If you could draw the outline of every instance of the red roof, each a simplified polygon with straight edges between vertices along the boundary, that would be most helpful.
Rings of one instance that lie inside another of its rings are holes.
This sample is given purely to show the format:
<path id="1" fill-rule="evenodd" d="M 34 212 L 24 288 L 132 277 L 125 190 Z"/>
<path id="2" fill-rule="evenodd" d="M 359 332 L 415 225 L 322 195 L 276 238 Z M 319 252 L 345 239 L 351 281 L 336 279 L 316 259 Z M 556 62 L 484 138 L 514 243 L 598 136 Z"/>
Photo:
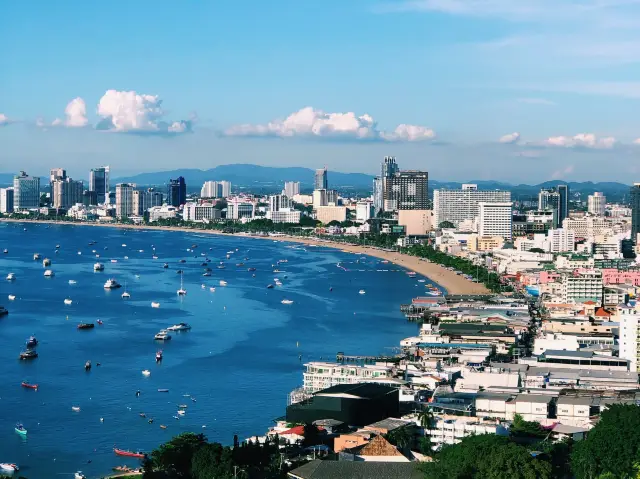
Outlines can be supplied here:
<path id="1" fill-rule="evenodd" d="M 593 305 L 597 304 L 597 303 L 591 300 L 587 300 L 589 301 L 586 301 L 582 304 L 589 305 Z"/>
<path id="2" fill-rule="evenodd" d="M 611 312 L 607 311 L 604 307 L 598 307 L 595 312 L 595 316 L 600 317 L 609 317 L 611 316 Z"/>
<path id="3" fill-rule="evenodd" d="M 293 435 L 304 436 L 304 425 L 299 425 L 292 428 L 281 433 L 279 434 L 282 435 Z M 318 427 L 316 428 L 320 431 L 324 431 L 324 427 Z"/>

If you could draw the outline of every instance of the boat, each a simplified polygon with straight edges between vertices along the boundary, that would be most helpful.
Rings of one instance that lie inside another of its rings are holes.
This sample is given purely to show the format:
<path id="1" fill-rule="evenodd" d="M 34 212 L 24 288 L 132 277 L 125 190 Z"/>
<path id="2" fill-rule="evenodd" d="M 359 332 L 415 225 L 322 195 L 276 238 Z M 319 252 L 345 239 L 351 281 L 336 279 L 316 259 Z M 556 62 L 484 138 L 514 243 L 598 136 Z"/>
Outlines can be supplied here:
<path id="1" fill-rule="evenodd" d="M 158 308 L 160 307 L 160 303 L 158 302 L 152 302 L 151 305 L 153 308 Z"/>
<path id="2" fill-rule="evenodd" d="M 87 479 L 85 475 L 80 471 L 76 471 L 74 475 L 74 479 Z"/>
<path id="3" fill-rule="evenodd" d="M 156 260 L 154 259 L 158 259 L 158 256 L 157 255 L 153 255 L 152 258 L 152 259 Z"/>
<path id="4" fill-rule="evenodd" d="M 145 453 L 137 452 L 133 452 L 116 448 L 114 448 L 114 452 L 116 455 L 128 457 L 145 458 L 146 454 Z"/>
<path id="5" fill-rule="evenodd" d="M 227 286 L 228 283 L 226 281 L 222 280 L 220 280 L 219 285 L 222 286 Z"/>
<path id="6" fill-rule="evenodd" d="M 27 360 L 34 359 L 38 357 L 38 353 L 33 349 L 26 349 L 26 350 L 20 353 L 19 358 L 22 360 Z"/>
<path id="7" fill-rule="evenodd" d="M 8 310 L 2 306 L 0 306 L 0 317 L 9 314 Z"/>
<path id="8" fill-rule="evenodd" d="M 205 272 L 201 275 L 204 277 L 209 277 L 211 276 L 211 272 Z"/>
<path id="9" fill-rule="evenodd" d="M 90 360 L 87 360 L 85 363 L 84 367 L 86 371 L 92 370 L 91 369 L 92 365 Z"/>
<path id="10" fill-rule="evenodd" d="M 220 264 L 216 266 L 218 267 L 216 268 L 221 269 L 225 269 L 225 265 L 221 264 Z"/>
<path id="11" fill-rule="evenodd" d="M 118 262 L 117 259 L 111 259 L 110 262 L 113 263 L 117 263 Z"/>
<path id="12" fill-rule="evenodd" d="M 186 260 L 185 259 L 181 259 L 177 262 L 180 263 L 186 263 Z"/>
<path id="13" fill-rule="evenodd" d="M 168 269 L 166 268 L 170 268 L 169 267 L 168 263 L 164 263 L 163 266 L 163 268 Z"/>
<path id="14" fill-rule="evenodd" d="M 256 268 L 254 267 L 250 267 L 249 269 L 248 267 L 248 272 L 252 272 L 256 271 Z"/>
<path id="15" fill-rule="evenodd" d="M 76 412 L 80 412 L 81 408 L 77 406 L 72 406 L 72 411 Z"/>
<path id="16" fill-rule="evenodd" d="M 70 280 L 69 279 L 68 284 L 72 285 L 76 285 L 74 284 L 78 283 L 74 280 Z"/>
<path id="17" fill-rule="evenodd" d="M 104 289 L 116 289 L 121 287 L 121 286 L 115 279 L 111 278 L 106 281 L 104 285 Z"/>
<path id="18" fill-rule="evenodd" d="M 47 277 L 51 277 L 55 276 L 54 272 L 51 270 L 47 270 L 44 272 L 44 276 Z"/>
<path id="19" fill-rule="evenodd" d="M 186 411 L 184 410 L 178 410 L 177 413 L 180 416 L 185 415 Z"/>
<path id="20" fill-rule="evenodd" d="M 282 271 L 278 269 L 275 269 L 274 268 L 273 273 L 281 273 Z"/>
<path id="21" fill-rule="evenodd" d="M 64 300 L 64 304 L 67 305 L 71 305 L 73 301 L 70 299 L 68 298 Z"/>
<path id="22" fill-rule="evenodd" d="M 181 323 L 171 326 L 166 329 L 169 331 L 186 331 L 191 329 L 191 326 L 186 323 L 182 322 Z"/>
<path id="23" fill-rule="evenodd" d="M 26 342 L 27 349 L 28 348 L 33 348 L 38 345 L 38 341 L 35 336 L 30 336 Z"/>
<path id="24" fill-rule="evenodd" d="M 159 389 L 156 391 L 164 393 L 168 393 L 169 391 L 169 389 Z"/>
<path id="25" fill-rule="evenodd" d="M 156 358 L 156 362 L 158 362 L 162 361 L 163 357 L 163 351 L 161 350 L 157 350 L 155 358 Z"/>
<path id="26" fill-rule="evenodd" d="M 16 298 L 16 296 L 14 295 L 8 295 L 8 300 L 10 301 L 14 301 Z"/>
<path id="27" fill-rule="evenodd" d="M 171 339 L 171 335 L 169 334 L 167 330 L 161 330 L 160 332 L 156 333 L 155 337 L 154 335 L 154 340 L 164 341 L 169 340 Z"/>
<path id="28" fill-rule="evenodd" d="M 40 258 L 40 254 L 38 253 L 34 253 L 33 258 L 34 262 L 35 260 L 39 260 Z"/>
<path id="29" fill-rule="evenodd" d="M 240 262 L 242 263 L 238 263 L 237 262 L 236 267 L 243 267 L 244 265 L 244 263 Z"/>
<path id="30" fill-rule="evenodd" d="M 165 425 L 160 425 L 161 430 L 162 429 L 166 429 L 168 427 Z"/>
<path id="31" fill-rule="evenodd" d="M 9 463 L 0 463 L 0 471 L 11 473 L 18 471 L 19 471 L 19 467 L 15 464 Z"/>
<path id="32" fill-rule="evenodd" d="M 44 258 L 42 262 L 44 268 L 51 265 L 51 260 L 48 258 Z"/>
<path id="33" fill-rule="evenodd" d="M 95 327 L 94 323 L 80 323 L 79 325 L 78 323 L 77 329 L 81 330 L 84 329 L 92 329 Z"/>
<path id="34" fill-rule="evenodd" d="M 60 249 L 60 245 L 58 243 L 55 247 L 56 249 Z"/>
<path id="35" fill-rule="evenodd" d="M 130 298 L 130 294 L 126 291 L 126 281 L 125 283 L 125 290 L 122 294 L 121 296 L 123 299 L 127 299 Z"/>
<path id="36" fill-rule="evenodd" d="M 367 293 L 366 292 L 365 290 L 359 290 L 359 294 L 363 295 Z"/>
<path id="37" fill-rule="evenodd" d="M 99 319 L 97 321 L 96 319 L 96 323 L 99 325 L 102 325 L 103 323 L 103 321 Z"/>
<path id="38" fill-rule="evenodd" d="M 293 301 L 292 300 L 284 299 L 280 302 L 283 304 L 288 305 L 293 304 Z"/>
<path id="39" fill-rule="evenodd" d="M 151 372 L 148 370 L 143 370 L 142 373 L 145 376 L 150 376 Z"/>
<path id="40" fill-rule="evenodd" d="M 267 287 L 267 289 L 272 289 L 274 288 L 274 284 L 268 284 Z"/>
<path id="41" fill-rule="evenodd" d="M 128 246 L 125 244 L 120 245 L 123 247 L 124 247 Z"/>
<path id="42" fill-rule="evenodd" d="M 11 281 L 15 280 L 15 274 L 13 273 L 9 273 L 6 278 L 7 281 Z"/>
<path id="43" fill-rule="evenodd" d="M 406 273 L 408 276 L 413 278 L 414 277 L 418 274 L 417 273 L 412 271 L 410 271 Z"/>
<path id="44" fill-rule="evenodd" d="M 104 265 L 102 263 L 98 262 L 96 263 L 95 263 L 93 267 L 94 271 L 103 271 L 104 269 Z"/>
<path id="45" fill-rule="evenodd" d="M 182 274 L 185 272 L 182 270 L 178 270 L 177 269 L 176 274 Z"/>
<path id="46" fill-rule="evenodd" d="M 15 427 L 15 430 L 18 434 L 25 435 L 27 434 L 27 431 L 21 423 L 17 423 Z"/>
<path id="47" fill-rule="evenodd" d="M 7 254 L 8 253 L 8 249 L 5 248 L 3 251 L 4 254 Z"/>
<path id="48" fill-rule="evenodd" d="M 31 384 L 24 381 L 21 384 L 22 387 L 25 388 L 37 390 L 38 389 L 38 385 L 36 384 Z"/>
<path id="49" fill-rule="evenodd" d="M 180 288 L 177 292 L 178 295 L 183 296 L 187 294 L 187 291 L 184 289 L 183 284 L 183 276 L 181 273 L 181 283 Z"/>
<path id="50" fill-rule="evenodd" d="M 181 404 L 177 406 L 181 409 L 187 409 L 188 405 L 184 404 Z"/>

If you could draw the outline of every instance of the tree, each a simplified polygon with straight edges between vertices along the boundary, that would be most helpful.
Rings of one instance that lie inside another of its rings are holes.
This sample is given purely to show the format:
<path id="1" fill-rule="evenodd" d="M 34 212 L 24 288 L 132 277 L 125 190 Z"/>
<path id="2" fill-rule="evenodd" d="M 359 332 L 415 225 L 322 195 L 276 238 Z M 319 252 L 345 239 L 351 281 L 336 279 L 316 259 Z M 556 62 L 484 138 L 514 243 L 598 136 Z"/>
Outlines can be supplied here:
<path id="1" fill-rule="evenodd" d="M 303 433 L 304 437 L 303 446 L 314 446 L 320 443 L 319 435 L 320 436 L 318 428 L 312 424 L 305 424 Z"/>
<path id="2" fill-rule="evenodd" d="M 637 473 L 636 464 L 640 459 L 640 408 L 635 405 L 618 405 L 614 404 L 603 412 L 598 423 L 589 433 L 586 439 L 576 444 L 571 455 L 571 467 L 576 479 L 591 479 L 607 473 L 620 478 L 635 477 Z"/>
<path id="3" fill-rule="evenodd" d="M 485 434 L 486 435 L 470 436 L 465 438 L 457 445 L 445 446 L 440 453 L 435 462 L 425 464 L 424 469 L 427 479 L 551 479 L 551 465 L 543 459 L 534 458 L 526 448 L 511 442 L 507 437 Z"/>
<path id="4" fill-rule="evenodd" d="M 409 427 L 399 427 L 389 432 L 385 437 L 390 443 L 397 447 L 401 450 L 409 449 L 413 445 L 414 439 L 412 431 Z"/>
<path id="5" fill-rule="evenodd" d="M 547 434 L 541 427 L 539 423 L 531 421 L 525 421 L 520 414 L 515 414 L 510 430 L 511 435 L 517 437 L 542 437 Z"/>
<path id="6" fill-rule="evenodd" d="M 451 223 L 453 222 L 448 221 L 444 220 L 446 221 L 442 221 L 438 226 L 440 229 L 451 228 L 455 228 L 455 224 Z"/>
<path id="7" fill-rule="evenodd" d="M 217 442 L 212 444 L 206 444 L 198 449 L 194 454 L 191 465 L 192 469 L 192 475 L 193 479 L 208 479 L 215 478 L 219 479 L 233 477 L 233 469 L 234 463 L 232 450 L 228 447 L 224 447 Z"/>
<path id="8" fill-rule="evenodd" d="M 536 253 L 545 253 L 545 251 L 544 250 L 540 248 L 534 247 L 529 250 L 529 252 Z"/>
<path id="9" fill-rule="evenodd" d="M 188 433 L 182 433 L 161 446 L 152 452 L 151 457 L 154 469 L 163 471 L 171 478 L 191 478 L 192 459 L 197 451 L 207 443 L 206 437 L 202 434 Z"/>

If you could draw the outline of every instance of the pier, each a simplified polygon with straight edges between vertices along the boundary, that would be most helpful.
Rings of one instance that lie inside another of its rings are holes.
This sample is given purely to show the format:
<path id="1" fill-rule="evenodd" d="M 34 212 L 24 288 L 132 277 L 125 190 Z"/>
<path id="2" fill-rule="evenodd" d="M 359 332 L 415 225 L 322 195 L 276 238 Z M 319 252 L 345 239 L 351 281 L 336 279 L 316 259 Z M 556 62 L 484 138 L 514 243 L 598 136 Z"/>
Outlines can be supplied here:
<path id="1" fill-rule="evenodd" d="M 336 355 L 336 362 L 344 364 L 345 363 L 368 364 L 374 364 L 377 362 L 393 363 L 398 364 L 403 358 L 403 356 L 386 356 L 382 355 L 378 356 L 364 356 L 360 355 L 356 356 L 351 355 L 347 355 L 343 352 L 338 352 Z"/>

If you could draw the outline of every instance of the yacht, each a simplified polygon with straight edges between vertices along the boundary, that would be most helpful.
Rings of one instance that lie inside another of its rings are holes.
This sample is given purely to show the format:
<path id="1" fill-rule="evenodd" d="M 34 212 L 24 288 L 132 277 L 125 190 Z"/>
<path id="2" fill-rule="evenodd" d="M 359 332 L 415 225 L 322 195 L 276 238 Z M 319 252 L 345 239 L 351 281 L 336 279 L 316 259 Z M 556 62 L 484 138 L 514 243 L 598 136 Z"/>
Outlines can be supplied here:
<path id="1" fill-rule="evenodd" d="M 58 243 L 55 247 L 56 249 L 60 249 L 60 245 Z"/>
<path id="2" fill-rule="evenodd" d="M 126 281 L 125 283 L 125 290 L 122 294 L 121 296 L 123 299 L 127 299 L 130 298 L 130 294 L 126 291 Z"/>
<path id="3" fill-rule="evenodd" d="M 45 267 L 52 265 L 51 264 L 51 260 L 47 258 L 45 258 L 42 263 L 44 268 Z"/>
<path id="4" fill-rule="evenodd" d="M 15 295 L 8 295 L 8 300 L 13 301 L 17 298 L 16 297 Z"/>
<path id="5" fill-rule="evenodd" d="M 111 263 L 117 263 L 117 259 L 111 259 Z"/>
<path id="6" fill-rule="evenodd" d="M 5 254 L 9 253 L 8 252 L 8 249 L 4 249 L 3 252 Z"/>
<path id="7" fill-rule="evenodd" d="M 39 260 L 40 258 L 40 254 L 38 253 L 34 253 L 33 258 L 34 262 L 35 260 Z"/>
<path id="8" fill-rule="evenodd" d="M 36 337 L 34 336 L 30 336 L 26 342 L 27 349 L 28 348 L 33 348 L 37 346 L 38 345 L 38 341 Z"/>
<path id="9" fill-rule="evenodd" d="M 288 305 L 293 304 L 293 301 L 292 300 L 284 299 L 280 302 L 283 304 Z"/>
<path id="10" fill-rule="evenodd" d="M 80 471 L 74 473 L 74 479 L 87 479 L 85 475 Z"/>
<path id="11" fill-rule="evenodd" d="M 221 287 L 222 286 L 227 286 L 228 283 L 226 281 L 222 280 L 221 279 L 219 283 Z"/>
<path id="12" fill-rule="evenodd" d="M 55 275 L 53 271 L 51 270 L 46 270 L 44 274 L 45 277 L 53 277 Z"/>
<path id="13" fill-rule="evenodd" d="M 68 284 L 73 285 L 75 285 L 77 283 L 76 280 L 70 280 L 69 279 Z"/>
<path id="14" fill-rule="evenodd" d="M 111 278 L 106 281 L 104 285 L 104 289 L 116 289 L 121 287 L 121 286 L 115 279 Z"/>
<path id="15" fill-rule="evenodd" d="M 186 323 L 182 322 L 180 323 L 167 328 L 168 331 L 186 331 L 191 329 L 191 326 Z"/>
<path id="16" fill-rule="evenodd" d="M 274 287 L 274 285 L 272 284 L 268 284 L 267 287 L 267 289 L 273 289 Z"/>
<path id="17" fill-rule="evenodd" d="M 161 331 L 157 333 L 154 337 L 154 340 L 166 341 L 171 339 L 171 335 L 169 334 L 167 330 L 161 330 Z"/>
<path id="18" fill-rule="evenodd" d="M 143 370 L 142 373 L 143 375 L 148 377 L 149 375 L 150 377 L 151 372 L 148 370 Z"/>
<path id="19" fill-rule="evenodd" d="M 103 271 L 104 269 L 104 265 L 102 263 L 96 262 L 98 263 L 95 263 L 93 268 L 95 272 L 96 271 Z"/>
<path id="20" fill-rule="evenodd" d="M 215 292 L 215 287 L 210 287 L 209 290 L 210 288 L 210 292 Z"/>
<path id="21" fill-rule="evenodd" d="M 367 293 L 366 292 L 365 290 L 361 290 L 360 289 L 359 294 L 363 295 Z"/>
<path id="22" fill-rule="evenodd" d="M 26 349 L 25 351 L 21 352 L 19 358 L 22 360 L 28 360 L 37 358 L 38 356 L 37 352 L 33 349 Z"/>
<path id="23" fill-rule="evenodd" d="M 64 300 L 64 304 L 66 305 L 70 305 L 72 304 L 72 300 L 69 298 L 68 298 Z"/>
<path id="24" fill-rule="evenodd" d="M 160 303 L 158 302 L 152 302 L 151 304 L 152 308 L 158 308 L 160 307 Z"/>
<path id="25" fill-rule="evenodd" d="M 15 280 L 15 274 L 13 273 L 9 273 L 6 278 L 8 281 L 12 281 Z"/>
<path id="26" fill-rule="evenodd" d="M 187 294 L 187 291 L 184 289 L 183 284 L 183 276 L 181 273 L 181 284 L 180 288 L 177 292 L 178 295 L 182 296 Z"/>
<path id="27" fill-rule="evenodd" d="M 11 474 L 14 472 L 19 471 L 19 467 L 15 464 L 9 463 L 0 463 L 0 470 L 7 473 Z"/>

